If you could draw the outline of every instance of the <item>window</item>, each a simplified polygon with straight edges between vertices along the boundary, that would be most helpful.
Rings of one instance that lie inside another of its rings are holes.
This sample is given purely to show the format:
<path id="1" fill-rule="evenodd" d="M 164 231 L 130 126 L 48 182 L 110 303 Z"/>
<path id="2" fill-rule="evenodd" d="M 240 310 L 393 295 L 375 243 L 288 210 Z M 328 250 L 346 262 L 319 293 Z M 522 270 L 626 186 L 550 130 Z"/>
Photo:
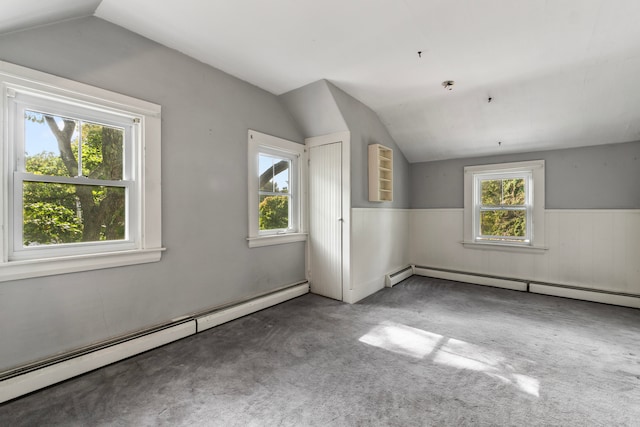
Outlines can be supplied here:
<path id="1" fill-rule="evenodd" d="M 3 248 L 0 263 L 0 280 L 5 280 L 155 261 L 160 259 L 160 203 L 159 180 L 160 155 L 159 106 L 6 63 L 1 63 L 0 76 L 4 98 L 2 115 L 3 131 L 3 151 L 7 156 L 2 175 L 4 183 Z"/>
<path id="2" fill-rule="evenodd" d="M 270 154 L 266 149 L 259 152 L 259 166 L 258 170 L 259 176 L 259 234 L 267 234 L 296 231 L 296 219 L 292 212 L 294 203 L 290 189 L 294 159 L 283 154 Z"/>
<path id="3" fill-rule="evenodd" d="M 529 243 L 531 239 L 532 212 L 531 207 L 531 173 L 497 173 L 495 174 L 478 174 L 474 176 L 474 206 L 476 211 L 474 215 L 474 235 L 476 240 L 483 241 L 499 241 L 523 243 Z"/>
<path id="4" fill-rule="evenodd" d="M 465 238 L 463 243 L 467 245 L 479 244 L 509 246 L 541 249 L 544 245 L 544 161 L 533 161 L 504 164 L 465 167 Z"/>
<path id="5" fill-rule="evenodd" d="M 249 130 L 249 159 L 248 163 L 249 175 L 249 246 L 252 247 L 306 240 L 306 236 L 303 232 L 301 217 L 302 174 L 304 149 L 304 145 Z"/>

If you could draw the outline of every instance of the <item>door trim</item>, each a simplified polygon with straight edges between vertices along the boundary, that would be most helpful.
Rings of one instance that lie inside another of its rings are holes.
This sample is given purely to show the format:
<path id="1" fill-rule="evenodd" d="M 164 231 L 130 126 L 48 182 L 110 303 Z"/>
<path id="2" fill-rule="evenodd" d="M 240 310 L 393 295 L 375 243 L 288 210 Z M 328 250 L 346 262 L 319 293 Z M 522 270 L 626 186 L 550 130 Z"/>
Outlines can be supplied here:
<path id="1" fill-rule="evenodd" d="M 351 302 L 351 278 L 350 274 L 351 254 L 350 248 L 351 234 L 351 205 L 350 144 L 350 131 L 339 132 L 305 139 L 305 145 L 307 150 L 313 147 L 341 142 L 342 168 L 342 217 L 343 221 L 342 232 L 342 289 L 343 301 L 347 302 Z M 306 249 L 306 278 L 310 280 L 309 273 L 309 262 L 310 258 L 309 253 L 309 245 L 307 242 Z M 310 213 L 307 205 L 304 210 L 310 216 Z M 305 190 L 308 196 L 308 186 Z M 305 200 L 309 201 L 309 197 L 305 197 Z M 305 222 L 308 224 L 308 216 Z"/>

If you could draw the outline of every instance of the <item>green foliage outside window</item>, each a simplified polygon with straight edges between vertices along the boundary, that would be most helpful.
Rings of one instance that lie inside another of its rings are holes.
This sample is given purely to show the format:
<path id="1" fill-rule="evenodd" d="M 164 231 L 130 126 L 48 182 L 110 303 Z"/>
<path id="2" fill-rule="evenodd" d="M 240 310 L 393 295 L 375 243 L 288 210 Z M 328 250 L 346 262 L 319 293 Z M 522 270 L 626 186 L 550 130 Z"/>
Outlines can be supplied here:
<path id="1" fill-rule="evenodd" d="M 526 233 L 525 186 L 525 180 L 522 178 L 506 179 L 481 180 L 481 203 L 483 208 L 480 219 L 480 231 L 482 236 L 519 237 L 524 237 Z M 515 210 L 511 210 L 507 208 L 515 208 Z M 497 209 L 490 209 L 493 207 Z"/>
<path id="2" fill-rule="evenodd" d="M 69 243 L 108 240 L 122 240 L 125 236 L 125 195 L 123 187 L 116 187 L 58 184 L 43 182 L 25 182 L 23 186 L 23 242 L 25 246 Z M 46 124 L 55 137 L 60 151 L 59 155 L 45 151 L 35 154 L 25 153 L 25 171 L 37 175 L 72 177 L 80 175 L 95 179 L 122 180 L 123 152 L 123 133 L 120 129 L 89 123 L 83 123 L 70 119 L 57 119 L 64 124 L 58 125 L 53 116 L 30 112 L 25 117 L 25 121 Z M 82 170 L 78 172 L 78 154 L 81 150 Z M 78 127 L 82 137 L 82 149 L 78 148 Z"/>
<path id="3" fill-rule="evenodd" d="M 261 196 L 261 200 L 259 206 L 259 229 L 262 230 L 287 229 L 289 225 L 289 196 Z"/>
<path id="4" fill-rule="evenodd" d="M 286 159 L 277 159 L 272 161 L 272 165 L 262 172 L 259 178 L 260 187 L 259 193 L 279 193 L 282 195 L 274 194 L 261 194 L 259 205 L 259 230 L 272 230 L 285 229 L 289 228 L 289 202 L 290 196 L 286 195 L 289 191 L 289 187 L 279 188 L 278 179 L 281 181 L 284 176 L 288 183 L 289 171 L 292 162 Z"/>

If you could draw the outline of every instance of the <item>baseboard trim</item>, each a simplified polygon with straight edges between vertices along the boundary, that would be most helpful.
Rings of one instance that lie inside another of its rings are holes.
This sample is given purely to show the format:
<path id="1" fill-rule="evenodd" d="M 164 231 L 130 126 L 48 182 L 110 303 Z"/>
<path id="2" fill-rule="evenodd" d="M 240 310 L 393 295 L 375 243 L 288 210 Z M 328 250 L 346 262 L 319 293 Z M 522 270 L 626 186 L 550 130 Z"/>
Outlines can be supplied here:
<path id="1" fill-rule="evenodd" d="M 350 304 L 354 304 L 383 289 L 384 289 L 385 285 L 383 276 L 378 278 L 364 283 L 359 283 L 355 288 L 344 292 L 343 295 L 343 301 Z"/>
<path id="2" fill-rule="evenodd" d="M 119 361 L 178 340 L 291 299 L 309 293 L 309 282 L 302 282 L 276 291 L 272 293 L 220 309 L 215 309 L 206 314 L 202 313 L 196 316 L 184 316 L 165 326 L 141 332 L 116 342 L 107 342 L 97 345 L 90 349 L 69 353 L 58 357 L 54 360 L 12 370 L 3 374 L 6 378 L 0 381 L 0 404 L 38 390 Z"/>

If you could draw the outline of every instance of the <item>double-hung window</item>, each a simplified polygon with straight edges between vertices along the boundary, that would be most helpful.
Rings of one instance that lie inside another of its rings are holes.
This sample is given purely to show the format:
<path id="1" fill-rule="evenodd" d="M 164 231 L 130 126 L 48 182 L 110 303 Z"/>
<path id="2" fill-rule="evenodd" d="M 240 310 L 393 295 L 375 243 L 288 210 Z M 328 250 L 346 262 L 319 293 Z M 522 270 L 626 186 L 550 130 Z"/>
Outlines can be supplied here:
<path id="1" fill-rule="evenodd" d="M 0 80 L 4 97 L 2 105 L 3 146 L 6 162 L 2 165 L 3 193 L 3 226 L 0 266 L 0 280 L 85 270 L 154 261 L 160 259 L 160 116 L 159 106 L 64 79 L 0 62 Z"/>
<path id="2" fill-rule="evenodd" d="M 470 245 L 497 245 L 505 247 L 544 248 L 544 160 L 513 163 L 475 166 L 465 167 L 465 206 L 464 243 Z"/>
<path id="3" fill-rule="evenodd" d="M 249 131 L 249 159 L 248 163 L 249 177 L 249 246 L 251 247 L 305 240 L 306 236 L 303 232 L 301 216 L 302 200 L 302 176 L 304 145 L 254 131 Z"/>
<path id="4" fill-rule="evenodd" d="M 40 258 L 61 253 L 73 254 L 137 248 L 139 232 L 139 204 L 136 185 L 139 178 L 134 167 L 136 154 L 134 148 L 139 142 L 139 118 L 111 113 L 17 92 L 12 99 L 13 161 L 13 174 L 9 178 L 13 195 L 9 210 L 13 235 L 10 241 L 9 260 Z"/>
<path id="5" fill-rule="evenodd" d="M 474 236 L 477 241 L 497 241 L 530 244 L 532 232 L 532 174 L 528 171 L 521 172 L 478 174 L 474 175 Z"/>

